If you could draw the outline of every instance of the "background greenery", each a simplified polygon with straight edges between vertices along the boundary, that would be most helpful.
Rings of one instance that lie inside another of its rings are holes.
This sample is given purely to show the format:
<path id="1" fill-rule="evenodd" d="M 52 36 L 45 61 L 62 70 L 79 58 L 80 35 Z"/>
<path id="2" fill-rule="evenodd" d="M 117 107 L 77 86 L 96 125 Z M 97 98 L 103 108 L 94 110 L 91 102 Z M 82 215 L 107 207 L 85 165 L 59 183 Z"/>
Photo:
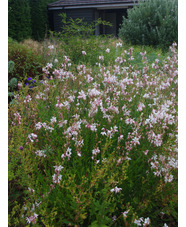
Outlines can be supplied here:
<path id="1" fill-rule="evenodd" d="M 49 28 L 48 16 L 47 9 L 47 5 L 52 2 L 55 2 L 55 0 L 8 0 L 8 29 L 9 37 L 10 37 L 18 41 L 21 41 L 27 38 L 31 38 L 37 40 L 43 40 L 47 31 Z"/>
<path id="2" fill-rule="evenodd" d="M 165 0 L 141 0 L 138 5 L 134 6 L 132 9 L 128 10 L 128 18 L 123 17 L 123 23 L 120 29 L 119 33 L 119 37 L 125 42 L 130 43 L 133 45 L 149 45 L 158 46 L 163 49 L 167 48 L 174 42 L 178 43 L 178 0 L 171 0 L 173 1 Z"/>

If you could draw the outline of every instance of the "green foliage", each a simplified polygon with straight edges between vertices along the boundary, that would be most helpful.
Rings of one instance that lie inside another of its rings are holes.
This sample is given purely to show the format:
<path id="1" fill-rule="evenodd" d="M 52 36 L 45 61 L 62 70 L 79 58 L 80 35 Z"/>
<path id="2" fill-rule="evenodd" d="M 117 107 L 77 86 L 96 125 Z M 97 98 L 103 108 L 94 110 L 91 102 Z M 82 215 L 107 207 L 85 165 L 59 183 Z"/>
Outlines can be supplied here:
<path id="1" fill-rule="evenodd" d="M 77 64 L 84 62 L 93 65 L 98 59 L 97 53 L 103 51 L 103 47 L 102 43 L 104 42 L 104 44 L 109 43 L 108 39 L 103 39 L 103 37 L 96 37 L 94 33 L 95 33 L 95 25 L 102 24 L 106 26 L 113 26 L 108 22 L 104 21 L 99 18 L 96 22 L 88 23 L 83 21 L 83 19 L 77 18 L 78 19 L 67 18 L 66 14 L 64 13 L 60 15 L 62 18 L 62 30 L 60 34 L 55 34 L 55 32 L 53 33 L 55 37 L 57 36 L 61 42 L 61 47 L 65 52 L 66 55 L 70 57 L 71 61 Z M 82 55 L 82 51 L 86 51 L 86 56 Z"/>
<path id="2" fill-rule="evenodd" d="M 31 23 L 32 33 L 32 37 L 34 40 L 38 40 L 40 41 L 44 39 L 48 32 L 49 23 L 48 18 L 48 16 L 47 5 L 52 2 L 56 2 L 53 0 L 29 0 L 30 9 L 31 13 Z"/>
<path id="3" fill-rule="evenodd" d="M 97 224 L 97 221 L 95 221 L 92 223 L 91 224 L 89 227 L 107 227 L 107 225 Z"/>
<path id="4" fill-rule="evenodd" d="M 100 24 L 107 26 L 112 26 L 110 22 L 105 21 L 100 18 L 97 21 L 90 23 L 82 21 L 84 20 L 79 18 L 74 19 L 70 18 L 67 18 L 67 15 L 64 13 L 60 14 L 60 15 L 62 19 L 62 27 L 61 36 L 67 43 L 69 39 L 69 38 L 73 36 L 84 39 L 94 35 L 95 30 L 97 25 L 101 25 Z"/>
<path id="5" fill-rule="evenodd" d="M 43 60 L 42 60 L 41 56 L 34 54 L 34 52 L 30 49 L 25 47 L 21 44 L 11 39 L 9 39 L 8 46 L 8 58 L 9 62 L 12 61 L 14 62 L 14 67 L 13 71 L 9 71 L 8 77 L 9 81 L 13 78 L 15 78 L 19 81 L 21 81 L 25 79 L 25 77 L 33 77 L 33 78 L 42 73 L 42 64 Z"/>
<path id="6" fill-rule="evenodd" d="M 23 40 L 31 37 L 36 40 L 43 40 L 45 36 L 48 32 L 49 23 L 48 18 L 47 4 L 52 3 L 50 2 L 55 2 L 55 0 L 8 0 L 8 11 L 9 15 L 8 20 L 8 28 L 9 36 L 18 41 L 22 41 Z"/>
<path id="7" fill-rule="evenodd" d="M 8 16 L 8 33 L 9 37 L 10 37 L 17 40 L 17 41 L 21 41 L 31 36 L 31 24 L 30 9 L 29 5 L 28 0 L 8 0 L 9 15 Z"/>
<path id="8" fill-rule="evenodd" d="M 119 37 L 127 43 L 130 43 L 134 45 L 148 45 L 159 46 L 164 49 L 169 47 L 174 42 L 178 42 L 178 0 L 148 0 L 144 1 L 139 1 L 139 5 L 135 5 L 133 8 L 128 10 L 128 18 L 123 18 L 123 23 L 119 31 Z"/>
<path id="9" fill-rule="evenodd" d="M 12 78 L 8 84 L 8 85 L 11 89 L 15 89 L 17 86 L 17 78 Z"/>
<path id="10" fill-rule="evenodd" d="M 48 53 L 51 58 L 52 66 L 44 68 L 43 72 L 47 71 L 42 83 L 38 82 L 36 87 L 31 91 L 26 87 L 22 87 L 17 95 L 15 104 L 9 106 L 9 226 L 25 226 L 29 225 L 42 226 L 88 226 L 93 227 L 116 226 L 135 227 L 134 220 L 143 217 L 150 217 L 151 226 L 161 227 L 165 222 L 171 226 L 177 226 L 177 169 L 171 168 L 168 158 L 176 158 L 176 152 L 173 148 L 176 146 L 177 114 L 176 110 L 177 106 L 177 59 L 176 50 L 163 56 L 160 50 L 150 47 L 146 48 L 138 46 L 127 50 L 128 46 L 116 47 L 117 40 L 110 40 L 109 46 L 104 39 L 100 40 L 101 51 L 96 48 L 95 59 L 92 67 L 78 65 L 63 56 L 62 61 L 56 63 L 52 60 L 58 56 L 59 41 L 52 49 L 48 48 Z M 156 146 L 148 137 L 151 130 L 156 134 L 163 134 L 163 141 L 161 146 Z M 162 108 L 165 119 L 157 117 L 155 121 L 148 125 L 148 119 L 150 115 L 157 113 Z M 173 181 L 165 183 L 164 176 L 165 170 L 174 176 Z M 36 223 L 28 224 L 26 218 L 33 217 L 33 213 L 37 214 Z M 137 110 L 139 102 L 145 103 L 145 107 L 142 112 Z M 110 133 L 114 127 L 118 129 L 111 135 L 105 136 L 100 132 Z M 71 147 L 71 157 L 61 157 Z M 152 169 L 151 163 L 156 153 L 156 168 Z M 100 54 L 104 55 L 104 61 L 96 65 Z M 81 90 L 87 95 L 85 100 L 79 97 Z M 133 124 L 126 124 L 127 117 L 135 120 Z M 93 155 L 92 150 L 99 147 L 100 153 Z M 60 181 L 54 182 L 55 174 L 62 177 Z M 122 190 L 116 193 L 112 190 L 117 186 Z M 159 167 L 162 172 L 162 176 L 156 176 Z M 96 131 L 89 128 L 92 124 L 96 124 Z M 38 155 L 37 151 L 43 151 L 46 156 Z M 88 59 L 82 59 L 81 63 L 90 63 Z M 176 120 L 169 124 L 167 122 L 171 117 Z M 34 133 L 37 137 L 31 141 L 30 137 Z M 87 81 L 87 75 L 92 77 L 93 81 Z M 135 143 L 136 137 L 139 138 L 140 143 Z M 128 212 L 126 218 L 123 214 L 124 210 Z M 57 170 L 56 167 L 63 166 L 62 170 Z M 110 48 L 110 53 L 105 52 L 106 48 Z M 56 117 L 56 122 L 51 121 L 52 117 Z M 100 95 L 95 94 L 95 88 Z M 81 157 L 76 153 L 81 151 Z M 114 80 L 106 82 L 110 78 Z M 61 103 L 61 107 L 55 105 Z M 165 162 L 159 162 L 165 158 Z M 105 118 L 109 115 L 111 119 Z M 41 129 L 37 127 L 42 124 Z M 145 54 L 145 50 L 150 53 Z M 118 57 L 121 62 L 117 62 Z M 93 89 L 94 93 L 90 95 Z M 144 154 L 147 149 L 148 153 Z M 51 77 L 48 81 L 47 77 Z"/>

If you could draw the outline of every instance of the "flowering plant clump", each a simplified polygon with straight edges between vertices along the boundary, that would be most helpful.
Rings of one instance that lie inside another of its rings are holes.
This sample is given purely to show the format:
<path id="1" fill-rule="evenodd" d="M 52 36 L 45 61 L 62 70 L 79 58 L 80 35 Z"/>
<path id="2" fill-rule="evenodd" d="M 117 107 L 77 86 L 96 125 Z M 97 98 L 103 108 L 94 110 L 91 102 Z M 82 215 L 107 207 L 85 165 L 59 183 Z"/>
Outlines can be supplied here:
<path id="1" fill-rule="evenodd" d="M 9 226 L 32 224 L 40 226 L 167 226 L 175 226 L 177 222 L 177 142 L 178 121 L 177 112 L 178 108 L 177 91 L 178 85 L 177 52 L 175 42 L 170 48 L 169 56 L 164 58 L 159 57 L 152 62 L 148 59 L 147 52 L 139 53 L 141 64 L 135 64 L 134 49 L 125 50 L 121 42 L 115 46 L 117 54 L 119 49 L 123 48 L 121 55 L 115 57 L 115 64 L 107 66 L 104 63 L 104 59 L 109 56 L 110 48 L 105 48 L 105 53 L 97 56 L 97 63 L 92 68 L 84 64 L 75 65 L 68 56 L 64 56 L 64 60 L 59 64 L 48 63 L 43 69 L 43 79 L 32 92 L 22 86 L 15 98 L 16 102 L 9 110 L 9 176 L 10 210 Z M 82 50 L 82 55 L 86 56 L 86 52 Z M 55 47 L 50 46 L 50 51 Z"/>

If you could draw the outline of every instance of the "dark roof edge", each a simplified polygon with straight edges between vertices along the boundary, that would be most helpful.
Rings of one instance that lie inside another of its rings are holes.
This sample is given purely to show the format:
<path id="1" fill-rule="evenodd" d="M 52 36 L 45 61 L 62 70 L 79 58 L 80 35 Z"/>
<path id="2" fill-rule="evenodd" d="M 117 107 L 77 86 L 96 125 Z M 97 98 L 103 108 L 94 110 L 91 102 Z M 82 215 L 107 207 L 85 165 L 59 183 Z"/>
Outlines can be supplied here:
<path id="1" fill-rule="evenodd" d="M 85 8 L 94 7 L 96 8 L 97 5 L 98 7 L 104 5 L 102 6 L 107 5 L 111 5 L 109 6 L 116 5 L 126 5 L 130 3 L 132 5 L 133 5 L 139 1 L 137 0 L 129 0 L 125 2 L 122 2 L 120 1 L 109 3 L 110 2 L 106 3 L 93 3 L 77 4 L 67 4 L 69 5 L 65 4 L 53 5 L 55 3 L 52 3 L 48 4 L 48 8 L 60 8 L 58 7 L 63 8 L 70 7 Z"/>

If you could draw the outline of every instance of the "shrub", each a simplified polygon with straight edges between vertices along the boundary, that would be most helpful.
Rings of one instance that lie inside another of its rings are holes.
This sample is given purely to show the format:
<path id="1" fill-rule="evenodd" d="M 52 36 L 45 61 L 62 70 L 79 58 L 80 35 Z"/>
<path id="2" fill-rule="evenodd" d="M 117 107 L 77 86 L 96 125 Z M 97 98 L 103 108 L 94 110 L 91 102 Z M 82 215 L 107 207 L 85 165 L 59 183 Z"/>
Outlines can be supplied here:
<path id="1" fill-rule="evenodd" d="M 42 72 L 42 62 L 43 62 L 42 58 L 38 55 L 34 54 L 32 50 L 29 48 L 27 48 L 21 44 L 9 38 L 8 43 L 8 60 L 14 62 L 14 70 L 10 72 L 9 71 L 8 77 L 9 81 L 13 78 L 17 78 L 18 81 L 20 81 L 24 80 L 27 75 L 31 77 L 34 77 L 41 74 Z"/>
<path id="2" fill-rule="evenodd" d="M 143 1 L 139 1 L 139 4 L 134 6 L 132 9 L 128 10 L 128 18 L 123 17 L 123 22 L 119 31 L 119 37 L 124 41 L 128 43 L 129 42 L 132 44 L 160 46 L 160 47 L 165 48 L 169 47 L 174 41 L 177 42 L 178 40 L 178 0 L 145 0 L 147 1 L 141 0 Z"/>

